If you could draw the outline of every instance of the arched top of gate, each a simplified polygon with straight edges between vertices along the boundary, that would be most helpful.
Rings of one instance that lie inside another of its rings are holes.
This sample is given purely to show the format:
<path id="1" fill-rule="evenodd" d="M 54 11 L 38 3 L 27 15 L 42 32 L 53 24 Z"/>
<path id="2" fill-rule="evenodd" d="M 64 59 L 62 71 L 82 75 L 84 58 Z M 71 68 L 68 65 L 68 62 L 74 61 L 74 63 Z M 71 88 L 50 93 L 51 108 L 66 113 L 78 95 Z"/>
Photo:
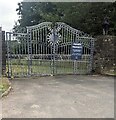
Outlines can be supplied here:
<path id="1" fill-rule="evenodd" d="M 60 28 L 64 28 L 66 30 L 70 30 L 71 32 L 71 33 L 75 34 L 79 37 L 84 37 L 82 38 L 86 37 L 85 38 L 95 39 L 93 37 L 88 34 L 84 32 L 74 28 L 70 26 L 65 23 L 61 22 L 56 22 L 57 26 Z"/>
<path id="2" fill-rule="evenodd" d="M 93 37 L 86 33 L 82 31 L 76 29 L 70 26 L 65 23 L 61 22 L 56 22 L 54 25 L 58 30 L 59 28 L 58 32 L 60 29 L 66 29 L 64 30 L 69 31 L 73 34 L 77 34 L 75 35 L 80 38 L 95 39 Z M 27 28 L 26 26 L 27 30 L 32 30 L 41 29 L 47 27 L 53 27 L 53 24 L 52 22 L 43 22 L 37 25 L 31 26 L 27 26 Z"/>
<path id="3" fill-rule="evenodd" d="M 25 28 L 33 30 L 31 29 L 37 29 L 41 28 L 48 27 L 52 25 L 52 22 L 42 22 L 42 23 L 32 26 L 28 26 Z"/>

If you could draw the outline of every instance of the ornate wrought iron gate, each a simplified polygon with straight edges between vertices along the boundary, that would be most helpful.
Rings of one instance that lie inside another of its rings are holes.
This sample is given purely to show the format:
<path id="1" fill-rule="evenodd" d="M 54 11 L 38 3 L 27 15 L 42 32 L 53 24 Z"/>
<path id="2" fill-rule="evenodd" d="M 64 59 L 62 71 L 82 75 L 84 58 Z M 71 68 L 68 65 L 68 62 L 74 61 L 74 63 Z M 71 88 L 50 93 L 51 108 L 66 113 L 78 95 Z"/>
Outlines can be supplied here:
<path id="1" fill-rule="evenodd" d="M 8 75 L 11 76 L 17 76 L 22 77 L 20 76 L 45 75 L 68 74 L 88 74 L 91 72 L 92 68 L 93 51 L 94 43 L 94 38 L 93 38 L 86 34 L 81 31 L 75 29 L 64 23 L 58 22 L 54 24 L 51 22 L 44 22 L 38 25 L 27 27 L 27 33 L 13 33 L 7 32 L 6 35 L 7 51 Z"/>

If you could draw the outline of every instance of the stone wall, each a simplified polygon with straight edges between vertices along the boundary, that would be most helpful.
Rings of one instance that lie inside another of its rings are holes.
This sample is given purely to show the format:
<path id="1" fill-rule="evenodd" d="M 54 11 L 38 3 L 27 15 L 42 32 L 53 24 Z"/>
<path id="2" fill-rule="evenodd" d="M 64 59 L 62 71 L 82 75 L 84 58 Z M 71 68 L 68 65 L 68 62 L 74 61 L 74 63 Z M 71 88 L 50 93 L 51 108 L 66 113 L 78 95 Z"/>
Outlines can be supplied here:
<path id="1" fill-rule="evenodd" d="M 97 36 L 95 42 L 95 47 L 94 52 L 95 50 L 94 55 L 94 64 L 93 68 L 94 72 L 99 73 L 103 73 L 107 71 L 114 71 L 115 67 L 115 55 L 116 43 L 115 45 L 116 41 L 116 36 L 102 35 L 104 36 Z"/>

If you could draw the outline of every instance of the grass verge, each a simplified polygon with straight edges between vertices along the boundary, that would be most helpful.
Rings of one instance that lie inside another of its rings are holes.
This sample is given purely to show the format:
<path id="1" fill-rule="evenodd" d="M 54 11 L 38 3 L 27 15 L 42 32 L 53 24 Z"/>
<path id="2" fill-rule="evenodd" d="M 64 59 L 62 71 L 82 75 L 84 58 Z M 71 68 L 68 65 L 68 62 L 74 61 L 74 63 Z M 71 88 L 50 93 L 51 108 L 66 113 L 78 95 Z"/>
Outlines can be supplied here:
<path id="1" fill-rule="evenodd" d="M 5 92 L 10 86 L 8 79 L 9 78 L 3 77 L 0 79 L 0 92 L 1 94 Z"/>

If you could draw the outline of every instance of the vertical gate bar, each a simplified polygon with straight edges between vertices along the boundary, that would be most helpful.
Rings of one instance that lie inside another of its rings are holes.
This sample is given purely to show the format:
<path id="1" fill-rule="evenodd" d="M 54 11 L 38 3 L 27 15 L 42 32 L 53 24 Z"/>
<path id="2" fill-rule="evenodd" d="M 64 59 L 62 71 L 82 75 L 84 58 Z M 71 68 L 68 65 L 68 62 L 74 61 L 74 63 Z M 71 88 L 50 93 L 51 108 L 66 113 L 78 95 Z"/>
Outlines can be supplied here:
<path id="1" fill-rule="evenodd" d="M 46 52 L 47 48 L 47 38 L 46 40 L 47 34 L 47 30 L 45 26 L 45 33 L 44 37 L 45 41 L 45 47 L 44 45 L 45 49 L 45 57 L 46 55 L 45 59 L 47 68 L 46 71 L 46 73 L 50 74 L 49 73 L 49 66 L 47 58 L 47 50 Z"/>
<path id="2" fill-rule="evenodd" d="M 72 43 L 74 41 L 71 41 L 70 36 L 70 30 L 67 26 L 68 34 L 68 40 L 69 38 L 68 42 L 70 42 L 69 47 L 70 47 L 68 55 L 68 59 L 71 66 L 70 68 L 70 70 L 71 68 L 70 73 L 73 73 L 73 62 L 70 57 L 70 61 L 69 59 L 69 55 L 71 55 L 71 51 Z"/>
<path id="3" fill-rule="evenodd" d="M 24 58 L 24 76 L 26 76 L 27 72 L 26 73 L 27 69 L 26 62 L 27 62 L 26 57 L 26 38 L 27 36 L 25 34 L 24 39 L 24 52 L 23 50 Z"/>
<path id="4" fill-rule="evenodd" d="M 15 36 L 14 39 L 16 41 L 16 45 L 15 43 L 14 46 L 15 51 L 14 49 L 15 59 L 15 65 L 16 67 L 14 69 L 14 76 L 17 76 L 17 70 L 18 72 L 17 67 L 18 69 L 17 65 L 18 67 L 17 62 L 17 58 L 18 60 L 17 53 L 18 55 L 17 46 L 17 40 Z"/>
<path id="5" fill-rule="evenodd" d="M 66 40 L 67 44 L 68 42 L 67 47 L 69 44 L 70 41 L 71 42 L 69 39 L 69 34 L 68 27 L 66 28 L 67 32 L 67 42 Z M 67 55 L 68 57 L 69 53 L 69 48 L 68 48 Z"/>
<path id="6" fill-rule="evenodd" d="M 83 53 L 84 57 L 83 55 L 84 59 L 84 60 L 86 64 L 86 73 L 88 68 L 88 66 L 87 68 L 88 64 L 87 56 L 88 56 L 86 53 L 86 49 L 84 45 L 84 51 L 83 49 L 84 55 Z"/>
<path id="7" fill-rule="evenodd" d="M 23 67 L 24 71 L 23 75 L 25 76 L 26 67 L 25 62 L 26 62 L 25 57 L 25 39 L 26 41 L 25 37 L 26 37 L 24 34 L 23 39 Z"/>
<path id="8" fill-rule="evenodd" d="M 15 56 L 16 58 L 15 49 L 15 43 L 14 42 L 12 43 L 13 47 L 13 59 L 14 63 L 16 62 Z M 15 73 L 15 67 L 13 67 L 13 76 L 17 75 Z M 13 37 L 13 41 L 15 41 L 15 37 Z M 14 64 L 14 65 L 15 65 L 15 64 Z"/>
<path id="9" fill-rule="evenodd" d="M 85 41 L 84 39 L 83 43 L 83 47 L 82 60 L 84 65 L 84 69 L 83 72 L 85 72 L 87 64 L 86 65 L 87 62 L 85 58 L 86 58 L 85 51 L 85 44 L 84 46 Z"/>
<path id="10" fill-rule="evenodd" d="M 36 42 L 35 40 L 36 48 L 36 53 L 35 53 L 37 56 L 37 47 L 38 41 L 37 43 L 38 37 L 38 30 L 36 30 Z"/>
<path id="11" fill-rule="evenodd" d="M 64 47 L 64 51 L 63 53 L 66 57 L 67 55 L 67 46 L 66 42 L 67 44 L 66 39 L 66 29 L 65 31 L 66 27 L 64 25 L 64 32 L 63 30 L 64 34 L 63 32 L 64 36 L 64 41 L 63 45 Z M 62 71 L 61 73 L 64 73 L 65 69 L 64 67 L 65 63 L 65 61 L 63 61 L 61 65 Z"/>
<path id="12" fill-rule="evenodd" d="M 44 36 L 43 34 L 44 42 L 44 56 L 45 66 L 47 66 L 43 69 L 45 69 L 45 73 L 48 74 L 48 66 L 46 58 L 46 38 L 45 40 L 46 32 L 46 25 L 44 28 Z"/>
<path id="13" fill-rule="evenodd" d="M 88 43 L 89 45 L 89 51 L 90 49 L 89 55 L 87 52 L 88 58 L 88 71 L 87 69 L 88 74 L 90 74 L 90 70 L 91 62 L 90 64 L 91 60 L 91 40 L 90 38 Z M 87 50 L 86 49 L 86 51 L 87 51 Z"/>
<path id="14" fill-rule="evenodd" d="M 21 73 L 22 71 L 21 75 L 24 76 L 24 70 L 23 59 L 24 55 L 23 57 L 23 45 L 24 39 L 24 35 L 19 35 L 21 36 L 20 40 L 21 38 L 21 50 L 22 48 L 21 53 Z"/>
<path id="15" fill-rule="evenodd" d="M 87 49 L 85 47 L 83 47 L 83 53 L 84 53 L 83 55 L 85 56 L 83 56 L 83 61 L 84 61 L 85 65 L 84 67 L 85 70 L 84 71 L 85 73 L 87 73 L 87 63 L 88 61 L 87 61 L 86 57 L 87 58 L 86 55 L 84 55 L 85 54 L 85 50 Z M 87 40 L 87 44 L 88 44 L 88 40 Z M 84 46 L 84 45 L 83 46 Z M 87 55 L 88 56 L 88 55 Z"/>
<path id="16" fill-rule="evenodd" d="M 46 34 L 47 30 L 46 32 L 46 27 L 45 25 L 44 32 L 44 48 L 45 60 L 46 64 L 45 64 L 47 68 L 46 69 L 46 73 L 49 74 L 49 65 L 47 60 L 47 56 L 46 53 L 47 55 L 46 50 Z"/>
<path id="17" fill-rule="evenodd" d="M 31 72 L 32 75 L 33 73 L 34 72 L 36 71 L 35 64 L 34 66 L 35 63 L 35 60 L 33 59 L 33 55 L 35 55 L 35 29 L 33 29 L 32 32 L 31 37 L 32 35 L 32 41 L 31 39 L 32 47 L 32 62 L 31 69 L 32 67 Z M 35 71 L 34 71 L 34 70 L 35 70 Z"/>
<path id="18" fill-rule="evenodd" d="M 7 60 L 8 72 L 8 77 L 10 77 L 10 67 L 9 60 L 10 62 L 9 57 L 10 56 L 9 53 L 10 55 L 9 46 L 8 35 L 9 35 L 7 31 L 6 33 L 6 37 L 7 49 Z"/>
<path id="19" fill-rule="evenodd" d="M 17 71 L 18 67 L 18 42 L 17 37 L 15 37 L 16 43 L 16 49 L 15 47 L 16 51 L 16 61 L 15 59 L 16 65 L 16 69 L 15 74 L 17 77 L 17 73 L 18 69 Z"/>
<path id="20" fill-rule="evenodd" d="M 31 76 L 33 73 L 32 74 L 33 69 L 33 65 L 32 67 L 33 63 L 32 59 L 33 51 L 33 46 L 34 34 L 34 29 L 31 29 L 31 35 L 30 33 L 31 43 L 31 53 L 30 62 L 30 66 Z"/>
<path id="21" fill-rule="evenodd" d="M 58 26 L 59 25 L 55 24 L 55 38 L 54 36 L 55 42 L 55 74 L 57 74 L 57 69 L 56 68 L 59 63 L 58 56 L 58 42 L 59 38 L 56 37 L 60 37 L 56 35 L 59 34 L 57 32 Z"/>
<path id="22" fill-rule="evenodd" d="M 18 46 L 17 42 L 18 42 L 15 36 L 16 44 L 15 49 L 16 61 L 15 59 L 16 64 L 16 68 L 15 71 L 16 69 L 15 74 L 17 77 L 16 71 L 19 71 L 17 70 L 18 66 L 18 61 L 17 63 L 18 57 Z"/>
<path id="23" fill-rule="evenodd" d="M 76 61 L 74 60 L 72 60 L 72 64 L 73 70 L 72 72 L 74 73 L 72 74 L 76 74 Z M 79 36 L 78 37 L 78 32 L 76 30 L 76 34 L 75 32 L 76 36 L 75 41 L 71 41 L 71 46 L 73 42 L 78 42 Z"/>
<path id="24" fill-rule="evenodd" d="M 35 54 L 34 52 L 35 56 L 34 54 L 33 59 L 35 62 L 34 66 L 37 66 L 36 53 L 37 55 L 37 29 L 35 29 L 35 39 L 34 44 Z M 36 69 L 36 71 L 37 71 L 37 70 Z M 35 74 L 35 73 L 34 72 L 34 74 Z"/>
<path id="25" fill-rule="evenodd" d="M 53 75 L 55 75 L 55 26 L 53 22 Z"/>
<path id="26" fill-rule="evenodd" d="M 43 73 L 42 72 L 43 76 L 45 74 L 45 70 L 44 66 L 45 68 L 44 56 L 44 39 L 43 39 L 44 27 L 42 29 L 42 34 L 41 32 L 42 38 L 42 60 L 43 68 L 42 66 L 43 71 L 42 69 Z"/>
<path id="27" fill-rule="evenodd" d="M 32 55 L 34 55 L 35 54 L 35 46 L 34 45 L 35 45 L 35 29 L 33 30 L 32 35 L 34 36 L 32 37 Z M 32 62 L 34 62 L 32 61 Z M 33 63 L 32 64 L 33 64 Z"/>
<path id="28" fill-rule="evenodd" d="M 40 46 L 41 44 L 40 49 L 41 60 L 40 61 L 41 65 L 43 65 L 43 61 L 42 58 L 43 60 L 42 48 L 42 29 L 40 29 Z M 42 67 L 39 69 L 40 71 L 40 74 L 42 74 L 43 70 L 44 69 L 40 70 L 42 68 Z"/>
<path id="29" fill-rule="evenodd" d="M 12 63 L 11 63 L 11 54 L 13 54 L 11 53 L 12 51 L 11 51 L 11 35 L 12 33 L 9 33 L 9 53 L 10 55 L 9 55 L 9 62 L 10 62 L 9 66 L 10 65 L 10 72 L 12 77 Z M 11 51 L 11 52 L 10 52 Z"/>
<path id="30" fill-rule="evenodd" d="M 84 62 L 81 61 L 83 60 L 79 60 L 79 68 L 78 66 L 79 70 L 79 74 L 83 74 L 83 66 Z M 80 42 L 83 46 L 84 45 L 84 41 L 85 42 L 83 38 L 82 37 Z"/>
<path id="31" fill-rule="evenodd" d="M 47 56 L 47 28 L 45 26 L 45 53 Z M 47 59 L 47 58 L 46 57 L 46 59 Z"/>
<path id="32" fill-rule="evenodd" d="M 73 74 L 76 74 L 76 60 L 72 60 L 73 66 Z M 77 38 L 76 37 L 76 41 L 71 41 L 71 47 L 73 42 L 77 42 Z M 76 34 L 77 36 L 77 33 Z"/>
<path id="33" fill-rule="evenodd" d="M 26 51 L 27 39 L 26 40 L 27 35 L 26 34 L 24 41 L 24 49 L 25 47 L 24 52 L 25 56 L 27 52 Z"/>
<path id="34" fill-rule="evenodd" d="M 65 35 L 65 44 L 64 42 L 65 46 L 65 54 L 67 58 L 68 52 L 68 46 L 67 42 L 68 44 L 67 33 L 67 28 L 66 26 Z M 66 73 L 67 73 L 67 69 L 68 67 L 67 66 L 65 67 L 67 60 L 65 60 L 65 62 L 64 60 L 62 64 L 63 68 L 63 74 Z"/>
<path id="35" fill-rule="evenodd" d="M 42 30 L 40 28 L 40 57 L 41 55 L 40 59 L 41 57 L 40 61 L 40 65 L 42 65 L 42 34 L 41 36 Z M 41 70 L 41 66 L 39 70 L 40 72 L 40 74 L 42 74 Z M 43 71 L 43 70 L 42 69 L 42 71 Z"/>
<path id="36" fill-rule="evenodd" d="M 22 77 L 22 71 L 23 73 L 22 66 L 22 59 L 21 61 L 22 53 L 22 48 L 21 37 L 19 37 L 20 43 L 20 56 L 19 54 L 20 58 L 20 74 Z"/>
<path id="37" fill-rule="evenodd" d="M 28 64 L 27 60 L 28 56 L 28 49 L 27 45 L 28 47 L 27 40 L 28 38 L 26 37 L 28 37 L 26 33 L 25 42 L 25 52 L 26 64 L 25 62 L 26 70 L 26 75 L 28 75 Z"/>
<path id="38" fill-rule="evenodd" d="M 38 49 L 37 54 L 37 58 L 39 62 L 38 62 L 40 65 L 40 55 L 39 57 L 40 51 L 40 34 L 39 36 L 40 32 L 39 27 L 38 29 L 38 33 L 37 37 L 38 35 L 37 46 Z M 38 74 L 39 72 L 39 67 L 37 70 Z"/>
<path id="39" fill-rule="evenodd" d="M 72 36 L 71 45 L 73 42 L 77 42 L 76 41 L 74 38 L 74 34 L 72 29 Z M 76 64 L 76 62 L 78 61 L 74 60 L 74 68 L 75 66 L 74 71 L 75 72 L 76 72 L 76 68 L 75 70 L 76 66 L 75 68 Z M 74 74 L 75 74 L 75 73 L 74 73 Z"/>
<path id="40" fill-rule="evenodd" d="M 42 29 L 42 55 L 43 55 L 42 59 L 43 57 L 42 62 L 43 60 L 43 64 L 44 68 L 43 66 L 44 75 L 46 73 L 45 66 L 46 68 L 45 64 L 45 60 L 44 47 L 45 43 L 44 42 L 44 26 Z"/>
<path id="41" fill-rule="evenodd" d="M 87 71 L 86 70 L 87 64 L 86 58 L 85 60 L 86 57 L 85 52 L 85 40 L 83 40 L 83 51 L 82 56 L 83 68 L 84 68 L 83 72 Z"/>
<path id="42" fill-rule="evenodd" d="M 31 29 L 28 29 L 27 27 L 27 32 L 28 38 L 27 43 L 28 41 L 28 74 L 30 77 L 32 69 L 32 67 L 31 69 L 32 63 L 32 49 L 31 36 L 32 32 L 31 34 Z"/>
<path id="43" fill-rule="evenodd" d="M 44 59 L 45 61 L 44 57 L 45 59 L 44 50 L 44 36 L 43 38 L 44 34 L 44 26 L 42 29 L 42 52 L 43 58 L 42 56 L 43 60 L 42 58 L 43 64 L 43 69 L 45 75 L 45 63 Z"/>
<path id="44" fill-rule="evenodd" d="M 42 29 L 41 34 L 42 46 L 42 52 L 41 50 L 42 54 L 42 62 L 44 57 L 43 50 L 43 43 L 44 45 L 43 40 L 43 29 L 42 27 L 41 31 Z"/>
<path id="45" fill-rule="evenodd" d="M 90 63 L 89 64 L 90 57 L 90 53 L 87 53 L 87 47 L 86 49 L 87 61 L 88 62 L 87 73 L 89 73 L 89 68 L 90 66 L 89 67 Z M 90 38 L 88 41 L 88 46 L 89 44 L 88 48 L 91 49 L 90 44 L 91 40 L 90 42 Z"/>
<path id="46" fill-rule="evenodd" d="M 63 48 L 64 46 L 63 51 L 64 49 L 63 54 L 66 55 L 66 35 L 65 30 L 65 26 L 63 26 L 63 38 L 64 36 L 63 44 Z M 61 73 L 64 73 L 64 67 L 63 63 L 64 61 L 64 65 L 65 64 L 64 60 L 62 63 L 61 61 L 61 70 L 62 68 Z"/>
<path id="47" fill-rule="evenodd" d="M 18 65 L 20 70 L 19 75 L 21 75 L 21 42 L 19 37 L 18 36 L 19 46 L 18 44 L 19 54 L 19 64 Z"/>
<path id="48" fill-rule="evenodd" d="M 88 58 L 87 47 L 85 45 L 84 43 L 84 57 L 83 55 L 86 66 L 86 71 L 84 72 L 88 73 L 88 61 L 87 56 Z M 88 45 L 88 40 L 87 43 Z M 85 42 L 85 41 L 84 40 L 84 42 Z"/>
<path id="49" fill-rule="evenodd" d="M 93 58 L 94 46 L 94 39 L 91 39 L 90 50 L 90 74 L 92 72 L 93 66 Z"/>
<path id="50" fill-rule="evenodd" d="M 65 48 L 64 43 L 65 43 L 64 38 L 64 27 L 62 27 L 62 32 L 61 30 L 62 34 L 62 42 L 60 42 L 64 45 L 61 46 L 62 51 L 62 55 L 66 54 L 64 52 L 64 46 Z M 62 64 L 61 66 L 60 61 L 59 63 L 60 69 L 62 69 Z M 62 74 L 62 71 L 60 70 L 61 72 Z M 63 59 L 63 61 L 64 61 L 64 60 Z"/>
<path id="51" fill-rule="evenodd" d="M 66 48 L 67 50 L 66 45 L 67 41 L 66 43 L 67 37 L 66 39 L 67 35 L 66 37 L 67 30 L 66 32 L 67 28 L 67 27 L 64 26 L 65 30 L 64 28 L 64 44 L 63 42 L 64 48 L 64 53 L 63 53 L 65 57 L 66 55 Z M 65 69 L 64 67 L 65 63 L 65 62 L 64 60 L 62 63 L 62 72 L 64 73 Z M 63 63 L 64 62 L 64 65 Z"/>
<path id="52" fill-rule="evenodd" d="M 25 48 L 24 43 L 25 41 L 24 34 L 22 40 L 23 38 L 23 47 L 22 56 L 22 60 L 23 64 L 22 62 L 23 68 L 23 75 L 24 77 L 25 69 L 25 64 L 24 66 L 25 58 L 24 60 L 25 56 L 24 55 L 25 51 L 24 50 Z"/>
<path id="53" fill-rule="evenodd" d="M 81 63 L 79 59 L 77 62 L 76 60 L 76 74 L 80 74 L 82 69 Z M 78 43 L 81 43 L 82 38 L 81 40 L 79 37 Z"/>
<path id="54" fill-rule="evenodd" d="M 83 66 L 84 62 L 83 64 L 82 60 L 79 60 L 79 64 L 78 71 L 79 69 L 79 74 L 83 74 Z M 82 44 L 84 44 L 83 37 L 80 42 Z"/>
<path id="55" fill-rule="evenodd" d="M 26 72 L 25 71 L 26 71 L 26 67 L 25 62 L 26 64 L 25 53 L 25 42 L 26 38 L 25 40 L 26 35 L 24 35 L 23 38 L 23 66 L 24 72 L 23 75 L 24 73 L 24 77 Z"/>
<path id="56" fill-rule="evenodd" d="M 36 28 L 35 31 L 35 57 L 34 58 L 35 64 L 33 65 L 37 67 L 38 65 L 37 63 L 38 63 L 36 58 L 37 54 L 37 42 L 38 36 L 37 35 L 38 33 L 36 32 L 38 32 Z M 36 73 L 34 70 L 34 75 Z M 36 67 L 36 72 L 37 70 L 37 69 Z"/>
<path id="57" fill-rule="evenodd" d="M 66 27 L 66 35 L 67 37 L 66 37 L 67 39 L 66 39 L 66 43 L 65 43 L 67 47 L 66 60 L 62 62 L 67 64 L 66 65 L 64 65 L 64 68 L 67 74 L 70 71 L 68 70 L 70 65 L 68 60 L 68 55 L 69 55 L 69 43 L 70 41 L 68 37 L 68 27 Z M 67 68 L 65 66 L 67 66 Z M 67 62 L 68 62 L 68 65 Z M 66 43 L 67 43 L 67 44 Z M 69 65 L 69 66 L 68 66 Z M 65 73 L 65 72 L 64 73 Z"/>
<path id="58" fill-rule="evenodd" d="M 50 57 L 50 63 L 51 75 L 53 75 L 53 58 L 52 60 L 53 53 L 53 46 L 52 42 L 49 43 L 50 45 L 49 53 Z M 52 23 L 50 27 L 51 28 L 50 32 L 51 31 L 50 35 L 52 33 L 53 23 Z M 50 38 L 49 39 L 50 41 Z"/>
<path id="59" fill-rule="evenodd" d="M 24 51 L 25 59 L 25 77 L 27 74 L 27 35 L 26 33 L 24 44 L 25 50 L 24 48 L 25 53 Z"/>
<path id="60" fill-rule="evenodd" d="M 29 41 L 29 67 L 30 65 L 29 69 L 30 68 L 29 72 L 30 70 L 30 77 L 32 74 L 32 60 L 33 48 L 33 29 L 30 29 L 29 32 L 30 32 L 29 37 L 30 38 Z"/>
<path id="61" fill-rule="evenodd" d="M 83 66 L 84 62 L 83 64 L 82 60 L 79 60 L 78 65 L 79 74 L 83 74 L 82 70 L 83 72 Z M 84 41 L 83 42 L 83 37 L 80 42 L 82 45 Z"/>
<path id="62" fill-rule="evenodd" d="M 24 50 L 23 46 L 24 42 L 23 44 L 24 40 L 24 36 L 22 35 L 21 34 L 21 39 L 22 45 L 21 43 L 22 48 L 21 46 L 22 51 L 21 55 L 23 55 L 23 48 Z"/>

